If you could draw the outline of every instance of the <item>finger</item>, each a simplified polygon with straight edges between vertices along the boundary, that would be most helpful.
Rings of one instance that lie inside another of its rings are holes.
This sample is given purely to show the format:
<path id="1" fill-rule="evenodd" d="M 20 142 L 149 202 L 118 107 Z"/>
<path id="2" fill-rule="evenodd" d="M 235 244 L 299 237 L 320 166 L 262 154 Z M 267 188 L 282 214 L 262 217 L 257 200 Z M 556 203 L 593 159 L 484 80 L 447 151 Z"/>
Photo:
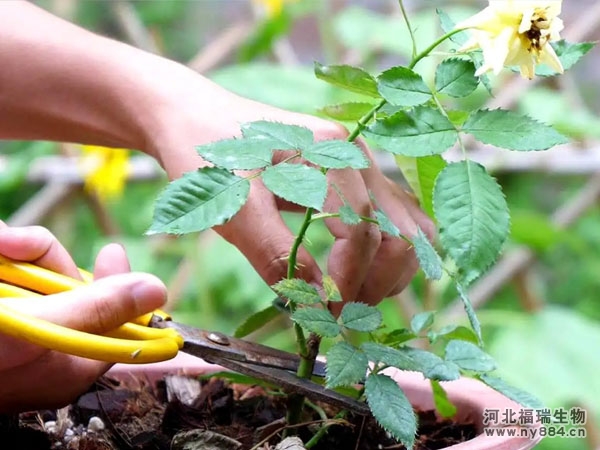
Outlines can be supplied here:
<path id="1" fill-rule="evenodd" d="M 131 271 L 130 265 L 123 245 L 112 243 L 103 247 L 98 254 L 95 261 L 94 272 L 94 279 L 99 279 L 111 275 L 122 273 L 127 273 Z"/>
<path id="2" fill-rule="evenodd" d="M 357 296 L 360 301 L 370 304 L 375 305 L 380 302 L 383 298 L 399 293 L 405 288 L 417 272 L 419 266 L 412 248 L 409 244 L 397 238 L 386 238 L 384 237 L 363 284 Z"/>
<path id="3" fill-rule="evenodd" d="M 375 224 L 363 221 L 356 225 L 346 225 L 340 219 L 326 219 L 326 224 L 335 239 L 328 260 L 328 272 L 336 282 L 344 301 L 355 301 L 364 281 L 381 241 L 381 234 Z M 335 186 L 356 213 L 362 216 L 370 217 L 372 210 L 369 194 L 359 172 L 352 170 L 331 170 L 328 174 L 331 185 Z M 331 188 L 324 209 L 328 212 L 337 212 L 343 202 L 336 190 Z"/>
<path id="4" fill-rule="evenodd" d="M 5 256 L 20 261 L 26 261 L 40 266 L 72 277 L 77 279 L 81 279 L 77 267 L 68 252 L 50 231 L 45 228 L 38 226 L 31 226 L 27 227 L 12 227 L 0 228 L 0 251 Z"/>
<path id="5" fill-rule="evenodd" d="M 288 257 L 294 241 L 294 236 L 283 221 L 279 213 L 274 196 L 262 184 L 259 180 L 253 180 L 251 187 L 251 191 L 248 201 L 236 216 L 225 225 L 214 228 L 218 233 L 235 246 L 243 253 L 263 279 L 271 286 L 287 276 Z M 300 248 L 297 258 L 295 276 L 302 278 L 310 283 L 320 285 L 322 276 L 319 268 L 315 261 L 305 249 Z"/>
<path id="6" fill-rule="evenodd" d="M 359 294 L 360 299 L 373 304 L 378 302 L 385 297 L 401 291 L 410 281 L 418 269 L 418 261 L 410 243 L 384 233 L 381 244 L 370 268 Z M 362 172 L 366 185 L 373 194 L 379 206 L 399 229 L 401 234 L 410 238 L 415 236 L 419 227 L 429 236 L 434 235 L 434 225 L 425 213 L 418 207 L 413 196 L 409 194 L 384 176 L 374 162 L 370 168 Z"/>
<path id="7" fill-rule="evenodd" d="M 116 274 L 115 275 L 101 279 L 87 286 L 58 294 L 37 298 L 12 300 L 8 299 L 4 301 L 10 307 L 63 326 L 90 333 L 99 334 L 109 331 L 139 316 L 152 311 L 162 306 L 166 300 L 166 288 L 160 280 L 152 275 L 140 273 Z"/>

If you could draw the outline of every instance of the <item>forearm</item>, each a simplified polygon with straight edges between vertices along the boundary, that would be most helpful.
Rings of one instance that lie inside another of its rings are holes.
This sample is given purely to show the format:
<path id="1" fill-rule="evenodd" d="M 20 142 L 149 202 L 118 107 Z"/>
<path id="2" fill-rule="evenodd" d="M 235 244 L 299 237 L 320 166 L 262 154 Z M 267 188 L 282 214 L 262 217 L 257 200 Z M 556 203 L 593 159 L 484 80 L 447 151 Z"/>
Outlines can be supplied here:
<path id="1" fill-rule="evenodd" d="M 0 137 L 6 139 L 39 139 L 87 143 L 140 149 L 152 153 L 154 146 L 148 143 L 154 133 L 159 136 L 166 125 L 162 119 L 179 99 L 188 96 L 205 96 L 217 87 L 178 63 L 136 49 L 122 43 L 99 36 L 60 19 L 26 2 L 0 2 L 0 56 L 2 63 L 0 73 Z"/>

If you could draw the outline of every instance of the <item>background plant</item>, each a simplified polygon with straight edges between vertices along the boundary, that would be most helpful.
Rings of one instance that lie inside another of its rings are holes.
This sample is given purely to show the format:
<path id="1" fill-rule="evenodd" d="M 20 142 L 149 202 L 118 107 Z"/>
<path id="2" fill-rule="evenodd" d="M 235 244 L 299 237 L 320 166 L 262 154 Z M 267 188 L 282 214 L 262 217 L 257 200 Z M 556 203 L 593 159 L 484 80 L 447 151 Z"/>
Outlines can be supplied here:
<path id="1" fill-rule="evenodd" d="M 513 105 L 514 110 L 551 124 L 578 143 L 545 153 L 495 152 L 466 141 L 469 156 L 485 163 L 505 191 L 511 215 L 511 229 L 505 255 L 497 268 L 520 267 L 515 277 L 495 268 L 483 280 L 486 290 L 477 281 L 469 292 L 477 309 L 487 350 L 497 360 L 501 377 L 540 396 L 548 406 L 584 405 L 591 413 L 599 402 L 596 358 L 591 358 L 599 343 L 597 298 L 600 251 L 597 228 L 600 217 L 594 198 L 598 118 L 597 50 L 562 77 L 538 79 L 524 83 L 508 72 L 491 78 L 494 98 L 481 85 L 465 99 L 444 98 L 444 104 L 458 110 L 483 106 Z M 251 20 L 248 4 L 223 1 L 217 6 L 204 2 L 114 2 L 109 8 L 94 2 L 63 2 L 46 0 L 39 3 L 87 27 L 144 48 L 151 43 L 155 50 L 183 62 L 202 61 L 217 45 L 224 58 L 197 67 L 219 83 L 240 94 L 285 108 L 313 114 L 325 105 L 354 101 L 359 97 L 315 79 L 311 61 L 351 61 L 375 74 L 398 61 L 410 61 L 412 48 L 395 0 L 336 2 L 297 2 L 284 8 L 282 16 Z M 165 181 L 156 170 L 154 180 L 142 181 L 134 172 L 124 196 L 107 204 L 102 211 L 80 190 L 71 172 L 50 170 L 55 157 L 65 168 L 64 149 L 52 143 L 0 143 L 0 208 L 3 220 L 27 218 L 35 211 L 36 222 L 50 227 L 67 244 L 81 266 L 91 267 L 95 250 L 107 241 L 117 239 L 126 245 L 135 269 L 153 271 L 168 283 L 177 317 L 191 324 L 232 332 L 245 316 L 270 304 L 270 291 L 235 248 L 208 232 L 171 239 L 142 237 L 152 218 L 152 203 Z M 387 299 L 378 306 L 388 329 L 409 327 L 411 316 L 423 309 L 437 309 L 434 333 L 466 317 L 446 276 L 435 282 L 427 282 L 420 273 L 400 297 Z M 598 39 L 598 7 L 593 1 L 564 2 L 565 36 L 574 41 Z M 439 21 L 428 3 L 407 4 L 418 42 L 432 42 L 439 33 Z M 295 347 L 282 316 L 252 337 L 288 349 Z M 318 221 L 308 231 L 309 251 L 322 260 L 331 238 Z M 484 2 L 439 3 L 457 22 L 481 8 Z M 547 439 L 538 448 L 596 448 L 594 441 Z M 69 194 L 55 205 L 44 187 L 45 179 L 67 184 Z M 438 52 L 419 63 L 418 69 L 430 84 L 435 65 L 448 54 Z M 121 25 L 121 9 L 126 9 L 146 33 L 142 38 Z M 576 209 L 582 207 L 565 225 L 554 220 L 557 214 Z M 392 161 L 385 154 L 377 154 L 381 167 L 393 176 Z M 242 65 L 236 55 L 239 47 L 255 49 Z M 514 266 L 514 260 L 525 251 L 533 256 L 525 266 Z M 276 33 L 260 34 L 267 21 L 279 22 Z M 227 41 L 220 40 L 223 35 L 245 29 L 250 33 Z M 287 222 L 297 229 L 303 217 L 285 215 Z M 43 209 L 32 209 L 33 200 L 46 199 Z M 321 346 L 326 352 L 332 343 L 325 339 Z M 443 156 L 455 161 L 452 149 Z M 134 218 L 128 213 L 134 208 L 138 213 Z"/>

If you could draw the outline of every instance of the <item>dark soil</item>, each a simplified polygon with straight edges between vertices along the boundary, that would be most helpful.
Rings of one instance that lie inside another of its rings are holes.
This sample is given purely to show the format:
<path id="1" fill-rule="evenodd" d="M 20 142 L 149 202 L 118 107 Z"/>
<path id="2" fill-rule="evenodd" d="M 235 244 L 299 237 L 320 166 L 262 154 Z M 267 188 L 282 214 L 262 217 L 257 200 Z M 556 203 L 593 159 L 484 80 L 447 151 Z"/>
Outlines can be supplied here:
<path id="1" fill-rule="evenodd" d="M 180 431 L 194 429 L 209 430 L 232 438 L 242 444 L 241 450 L 272 448 L 281 440 L 286 409 L 283 397 L 267 395 L 263 388 L 237 385 L 214 379 L 204 382 L 199 396 L 188 406 L 176 400 L 167 401 L 164 382 L 155 387 L 139 382 L 134 385 L 123 386 L 112 380 L 103 379 L 69 408 L 70 420 L 58 419 L 58 432 L 51 434 L 44 431 L 44 424 L 57 419 L 57 411 L 40 411 L 21 414 L 17 420 L 0 417 L 0 449 L 38 450 L 58 449 L 77 450 L 170 450 L 173 436 Z M 349 415 L 341 425 L 333 425 L 314 448 L 318 450 L 345 449 L 373 450 L 406 448 L 392 439 L 372 419 Z M 439 420 L 432 411 L 419 412 L 419 427 L 415 450 L 428 450 L 441 449 L 474 438 L 477 432 L 472 424 L 459 424 L 446 420 Z M 300 429 L 299 436 L 306 442 L 322 424 L 314 409 L 307 408 L 303 420 L 307 425 Z M 92 416 L 101 417 L 105 429 L 92 431 L 85 429 Z M 331 418 L 338 412 L 325 405 L 320 405 Z"/>

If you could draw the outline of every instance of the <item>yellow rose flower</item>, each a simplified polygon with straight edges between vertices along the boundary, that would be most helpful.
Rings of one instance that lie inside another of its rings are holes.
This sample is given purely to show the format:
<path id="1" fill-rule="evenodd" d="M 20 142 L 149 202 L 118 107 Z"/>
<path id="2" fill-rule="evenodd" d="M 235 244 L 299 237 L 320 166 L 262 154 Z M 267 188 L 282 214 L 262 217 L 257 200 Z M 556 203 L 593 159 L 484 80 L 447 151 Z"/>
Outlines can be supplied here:
<path id="1" fill-rule="evenodd" d="M 558 16 L 561 11 L 561 1 L 491 0 L 488 7 L 472 17 L 457 24 L 456 29 L 470 29 L 472 37 L 460 51 L 468 51 L 480 48 L 483 52 L 484 62 L 475 75 L 481 75 L 489 71 L 498 74 L 504 66 L 519 66 L 522 76 L 529 79 L 534 77 L 536 64 L 544 63 L 560 74 L 565 70 L 549 42 L 560 40 L 559 32 L 563 29 L 563 22 Z"/>
<path id="2" fill-rule="evenodd" d="M 129 173 L 129 152 L 125 149 L 85 145 L 81 146 L 83 155 L 82 154 L 81 165 L 84 176 L 84 187 L 87 191 L 96 194 L 100 200 L 104 202 L 108 200 L 120 197 L 123 193 L 127 177 Z"/>

